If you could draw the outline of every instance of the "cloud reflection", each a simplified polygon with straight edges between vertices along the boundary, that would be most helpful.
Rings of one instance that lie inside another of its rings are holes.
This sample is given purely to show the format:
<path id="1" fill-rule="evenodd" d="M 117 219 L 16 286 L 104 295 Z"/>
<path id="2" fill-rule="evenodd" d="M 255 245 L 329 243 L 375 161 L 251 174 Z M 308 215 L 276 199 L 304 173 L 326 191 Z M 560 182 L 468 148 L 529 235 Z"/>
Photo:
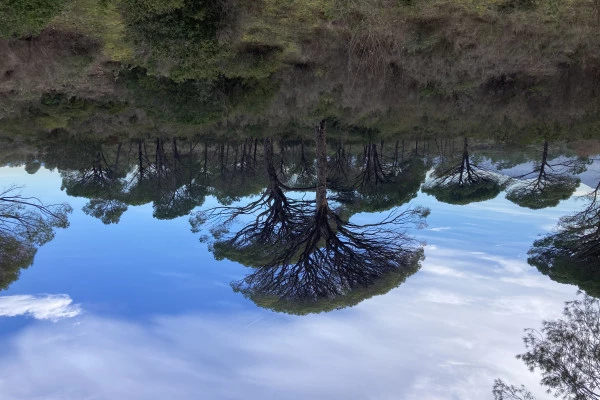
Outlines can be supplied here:
<path id="1" fill-rule="evenodd" d="M 41 296 L 25 295 L 0 296 L 0 317 L 29 316 L 39 320 L 46 320 L 57 321 L 61 319 L 75 317 L 81 313 L 81 309 L 79 305 L 73 304 L 73 300 L 67 295 L 60 294 L 58 295 L 45 295 Z"/>
<path id="2" fill-rule="evenodd" d="M 387 295 L 373 298 L 353 308 L 333 313 L 296 317 L 259 311 L 244 313 L 161 316 L 148 321 L 128 321 L 91 315 L 82 316 L 77 323 L 35 324 L 10 339 L 9 354 L 0 359 L 0 397 L 7 400 L 26 399 L 149 399 L 288 399 L 320 398 L 433 400 L 462 399 L 491 399 L 493 380 L 498 377 L 524 383 L 535 391 L 537 379 L 514 356 L 521 347 L 522 328 L 538 326 L 543 318 L 559 315 L 564 301 L 572 298 L 576 290 L 547 281 L 545 285 L 525 286 L 503 281 L 492 281 L 485 270 L 498 271 L 494 266 L 480 264 L 485 255 L 474 259 L 471 254 L 439 249 L 446 260 L 463 259 L 462 263 L 446 263 L 446 269 L 418 275 Z M 505 277 L 524 279 L 529 272 L 516 268 L 502 268 Z M 514 260 L 494 258 L 496 265 L 513 265 Z M 464 279 L 465 272 L 479 268 L 480 274 Z M 435 266 L 443 263 L 435 254 L 430 259 Z"/>

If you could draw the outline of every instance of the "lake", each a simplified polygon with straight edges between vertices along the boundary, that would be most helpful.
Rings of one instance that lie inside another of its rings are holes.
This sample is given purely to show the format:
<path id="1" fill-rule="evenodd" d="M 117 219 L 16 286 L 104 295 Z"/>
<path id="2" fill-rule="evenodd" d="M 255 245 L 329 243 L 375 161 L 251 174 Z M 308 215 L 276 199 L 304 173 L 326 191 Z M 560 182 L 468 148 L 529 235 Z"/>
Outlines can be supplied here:
<path id="1" fill-rule="evenodd" d="M 599 1 L 475 0 L 337 1 L 228 0 L 215 2 L 183 0 L 2 0 L 0 4 L 0 332 L 0 400 L 327 399 L 471 400 L 600 399 L 600 76 Z"/>

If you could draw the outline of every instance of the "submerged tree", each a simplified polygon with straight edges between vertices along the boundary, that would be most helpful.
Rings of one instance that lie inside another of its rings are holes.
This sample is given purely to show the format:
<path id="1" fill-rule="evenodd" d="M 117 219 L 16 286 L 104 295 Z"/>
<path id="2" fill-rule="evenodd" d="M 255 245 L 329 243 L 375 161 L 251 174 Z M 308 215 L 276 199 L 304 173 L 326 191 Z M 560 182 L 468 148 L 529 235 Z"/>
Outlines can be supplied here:
<path id="1" fill-rule="evenodd" d="M 12 186 L 0 192 L 0 289 L 5 289 L 18 278 L 21 268 L 27 268 L 32 262 L 38 247 L 54 239 L 54 228 L 64 228 L 68 226 L 67 214 L 72 210 L 67 204 L 50 205 L 44 205 L 38 198 L 21 196 L 17 186 Z"/>
<path id="2" fill-rule="evenodd" d="M 580 159 L 576 160 L 570 160 L 552 163 L 549 162 L 548 153 L 549 143 L 545 140 L 541 160 L 532 171 L 518 177 L 507 190 L 506 198 L 510 201 L 522 207 L 526 207 L 532 209 L 539 209 L 556 206 L 562 200 L 568 199 L 574 192 L 581 181 L 577 178 L 568 174 L 569 171 L 575 173 L 584 171 L 586 162 Z"/>
<path id="3" fill-rule="evenodd" d="M 469 151 L 468 139 L 465 137 L 462 154 L 458 163 L 454 164 L 449 167 L 443 162 L 437 167 L 433 174 L 433 179 L 424 185 L 423 192 L 432 195 L 439 201 L 451 204 L 463 205 L 468 203 L 489 200 L 494 198 L 499 194 L 502 189 L 502 179 L 496 174 L 486 170 L 476 165 L 471 158 Z"/>
<path id="4" fill-rule="evenodd" d="M 214 249 L 226 247 L 230 253 L 249 255 L 248 249 L 256 249 L 249 265 L 255 267 L 254 272 L 232 285 L 235 291 L 239 291 L 259 305 L 278 311 L 299 314 L 326 311 L 353 305 L 373 295 L 384 293 L 397 286 L 408 276 L 418 270 L 423 253 L 417 242 L 404 231 L 408 225 L 421 226 L 429 210 L 417 208 L 402 212 L 395 210 L 384 220 L 375 224 L 358 225 L 343 219 L 330 204 L 327 197 L 327 161 L 325 131 L 325 123 L 321 122 L 316 128 L 317 170 L 317 183 L 315 200 L 293 200 L 287 197 L 282 185 L 275 179 L 271 179 L 271 184 L 257 203 L 253 202 L 248 206 L 227 210 L 227 217 L 223 219 L 222 209 L 217 212 L 218 221 L 232 222 L 241 215 L 248 215 L 249 211 L 256 214 L 253 221 L 235 233 L 219 231 Z M 265 205 L 266 209 L 256 210 L 258 203 Z M 264 198 L 271 199 L 265 203 Z"/>
<path id="5" fill-rule="evenodd" d="M 580 298 L 566 303 L 563 313 L 563 317 L 553 321 L 544 321 L 540 330 L 528 329 L 523 340 L 527 351 L 517 356 L 532 370 L 539 370 L 542 376 L 541 383 L 556 397 L 573 400 L 589 400 L 600 399 L 600 300 L 586 295 Z M 533 396 L 523 387 L 518 388 L 497 379 L 493 390 L 496 400 L 505 400 L 514 399 L 533 400 Z"/>
<path id="6" fill-rule="evenodd" d="M 535 241 L 529 252 L 528 263 L 534 266 L 543 273 L 558 282 L 578 285 L 580 289 L 593 296 L 600 297 L 600 203 L 598 199 L 599 184 L 594 190 L 586 196 L 589 202 L 583 211 L 560 219 L 558 231 Z"/>

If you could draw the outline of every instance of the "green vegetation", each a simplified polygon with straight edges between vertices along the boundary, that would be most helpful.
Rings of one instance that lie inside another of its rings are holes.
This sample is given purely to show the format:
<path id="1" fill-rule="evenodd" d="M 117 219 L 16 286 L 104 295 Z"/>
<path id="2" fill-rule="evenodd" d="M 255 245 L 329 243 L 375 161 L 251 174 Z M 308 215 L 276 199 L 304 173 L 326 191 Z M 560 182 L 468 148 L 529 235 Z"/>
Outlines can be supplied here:
<path id="1" fill-rule="evenodd" d="M 457 155 L 452 155 L 451 159 L 446 161 L 442 160 L 436 167 L 433 174 L 433 178 L 423 186 L 423 192 L 433 196 L 439 201 L 450 204 L 461 205 L 493 199 L 500 193 L 504 186 L 504 180 L 499 174 L 490 172 L 476 165 L 471 154 L 467 138 L 464 138 L 464 143 L 462 150 L 461 157 L 457 159 L 452 159 Z"/>
<path id="2" fill-rule="evenodd" d="M 40 42 L 52 33 L 55 43 L 42 43 L 47 54 L 57 53 L 53 63 L 63 63 L 65 77 L 57 78 L 58 65 L 39 63 L 44 75 L 30 83 L 17 73 L 24 65 L 6 65 L 4 73 L 8 82 L 6 103 L 0 107 L 0 114 L 11 113 L 12 120 L 0 118 L 0 126 L 16 131 L 66 129 L 72 132 L 82 125 L 92 130 L 91 114 L 62 115 L 62 108 L 42 112 L 22 127 L 16 126 L 15 119 L 26 119 L 25 112 L 31 105 L 10 100 L 15 96 L 29 100 L 52 90 L 92 102 L 113 102 L 129 109 L 114 120 L 134 115 L 142 124 L 126 127 L 129 132 L 158 126 L 162 131 L 203 132 L 238 135 L 242 131 L 251 131 L 250 136 L 303 132 L 319 119 L 335 122 L 330 126 L 353 135 L 387 137 L 429 137 L 440 132 L 455 135 L 492 135 L 498 139 L 526 141 L 568 133 L 574 137 L 593 137 L 598 130 L 598 87 L 600 34 L 596 28 L 597 2 L 578 0 L 567 2 L 524 0 L 370 0 L 366 1 L 310 0 L 292 2 L 285 0 L 170 1 L 140 0 L 74 0 L 67 2 L 40 2 L 34 9 L 45 18 L 30 18 L 28 12 L 4 12 L 3 18 L 35 19 Z M 93 48 L 85 50 L 75 41 L 82 34 Z M 4 9 L 18 10 L 18 1 L 8 0 Z M 24 26 L 29 23 L 8 23 L 1 26 Z"/>
<path id="3" fill-rule="evenodd" d="M 66 2 L 65 0 L 0 0 L 0 37 L 11 38 L 32 37 L 37 35 L 45 28 L 52 18 L 60 12 Z"/>
<path id="4" fill-rule="evenodd" d="M 589 203 L 581 212 L 561 218 L 558 231 L 535 241 L 529 252 L 528 263 L 535 267 L 541 272 L 557 282 L 576 285 L 590 296 L 600 297 L 600 267 L 599 260 L 600 238 L 598 234 L 598 228 L 600 224 L 599 206 L 597 201 L 598 187 L 588 197 Z"/>
<path id="5" fill-rule="evenodd" d="M 6 289 L 14 281 L 18 279 L 21 269 L 29 267 L 32 263 L 38 247 L 52 240 L 55 234 L 55 229 L 68 227 L 69 223 L 66 215 L 71 212 L 71 208 L 66 204 L 46 205 L 36 198 L 22 196 L 18 187 L 13 187 L 3 188 L 0 192 L 0 290 Z"/>
<path id="6" fill-rule="evenodd" d="M 487 181 L 463 186 L 458 185 L 446 186 L 439 186 L 427 187 L 423 189 L 424 192 L 435 197 L 438 201 L 450 204 L 459 205 L 465 205 L 474 202 L 479 202 L 493 199 L 501 192 L 501 186 L 497 182 L 491 181 Z"/>
<path id="7" fill-rule="evenodd" d="M 352 307 L 372 297 L 385 294 L 391 290 L 400 286 L 407 278 L 411 276 L 419 270 L 421 266 L 419 257 L 415 257 L 414 262 L 403 269 L 389 272 L 377 279 L 373 284 L 366 286 L 360 286 L 344 294 L 336 296 L 319 298 L 318 300 L 312 301 L 308 299 L 292 300 L 287 299 L 277 296 L 271 296 L 265 295 L 257 291 L 245 291 L 243 287 L 233 283 L 234 290 L 240 292 L 260 307 L 268 309 L 273 311 L 296 315 L 304 315 L 316 313 L 324 313 L 349 307 Z"/>
<path id="8" fill-rule="evenodd" d="M 98 40 L 103 44 L 103 54 L 108 60 L 126 63 L 132 62 L 133 52 L 131 46 L 126 42 L 125 24 L 116 4 L 114 2 L 101 0 L 72 0 L 67 2 L 62 12 L 51 21 L 50 26 L 55 29 L 82 33 Z"/>
<path id="9" fill-rule="evenodd" d="M 540 383 L 547 389 L 547 393 L 553 397 L 567 400 L 597 400 L 600 396 L 598 395 L 600 370 L 600 360 L 598 356 L 600 323 L 600 300 L 592 297 L 583 295 L 575 300 L 566 303 L 561 318 L 544 321 L 539 329 L 526 329 L 526 334 L 523 340 L 527 351 L 516 356 L 532 371 L 539 371 L 541 378 Z M 536 400 L 523 384 L 519 387 L 505 383 L 498 378 L 494 383 L 493 392 L 495 400 Z"/>

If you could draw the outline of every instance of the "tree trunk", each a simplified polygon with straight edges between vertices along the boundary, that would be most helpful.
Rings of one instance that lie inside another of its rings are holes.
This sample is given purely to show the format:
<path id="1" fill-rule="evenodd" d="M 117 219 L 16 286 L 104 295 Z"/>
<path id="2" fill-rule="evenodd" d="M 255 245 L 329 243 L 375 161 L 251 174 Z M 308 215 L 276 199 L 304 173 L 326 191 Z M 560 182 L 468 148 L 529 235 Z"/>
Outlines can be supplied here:
<path id="1" fill-rule="evenodd" d="M 326 186 L 327 176 L 327 154 L 326 137 L 325 122 L 324 120 L 315 126 L 316 145 L 317 171 L 316 207 L 318 215 L 319 213 L 328 207 L 327 198 L 327 190 Z"/>

